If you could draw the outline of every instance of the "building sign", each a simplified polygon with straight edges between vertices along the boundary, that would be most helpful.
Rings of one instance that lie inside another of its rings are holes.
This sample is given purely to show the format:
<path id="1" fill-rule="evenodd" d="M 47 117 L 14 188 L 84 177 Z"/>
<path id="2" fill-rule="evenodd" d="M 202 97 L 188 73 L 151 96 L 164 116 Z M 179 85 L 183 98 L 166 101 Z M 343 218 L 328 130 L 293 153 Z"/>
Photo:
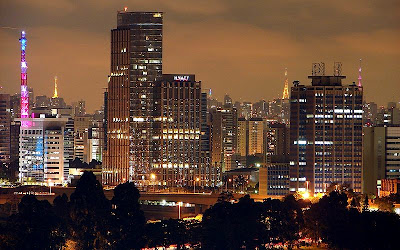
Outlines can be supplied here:
<path id="1" fill-rule="evenodd" d="M 187 75 L 174 75 L 174 81 L 189 81 L 189 76 Z"/>

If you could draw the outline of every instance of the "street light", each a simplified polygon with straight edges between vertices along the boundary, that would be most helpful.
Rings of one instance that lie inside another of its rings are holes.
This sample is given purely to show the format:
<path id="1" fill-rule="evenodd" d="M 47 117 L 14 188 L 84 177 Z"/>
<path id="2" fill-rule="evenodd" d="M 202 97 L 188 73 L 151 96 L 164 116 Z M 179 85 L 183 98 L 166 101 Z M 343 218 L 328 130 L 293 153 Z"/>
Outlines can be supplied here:
<path id="1" fill-rule="evenodd" d="M 150 176 L 152 180 L 153 186 L 153 192 L 155 192 L 155 180 L 156 176 L 153 172 Z"/>
<path id="2" fill-rule="evenodd" d="M 179 210 L 178 214 L 179 212 L 179 217 L 177 218 L 181 219 L 181 206 L 184 204 L 182 202 L 178 202 L 178 212 Z"/>
<path id="3" fill-rule="evenodd" d="M 52 194 L 51 189 L 51 188 L 54 184 L 54 182 L 53 184 L 49 178 L 48 183 L 50 189 L 49 192 L 50 196 Z"/>
<path id="4" fill-rule="evenodd" d="M 197 176 L 196 180 L 194 180 L 193 179 L 194 185 L 194 194 L 195 192 L 196 181 L 198 182 L 200 180 Z"/>

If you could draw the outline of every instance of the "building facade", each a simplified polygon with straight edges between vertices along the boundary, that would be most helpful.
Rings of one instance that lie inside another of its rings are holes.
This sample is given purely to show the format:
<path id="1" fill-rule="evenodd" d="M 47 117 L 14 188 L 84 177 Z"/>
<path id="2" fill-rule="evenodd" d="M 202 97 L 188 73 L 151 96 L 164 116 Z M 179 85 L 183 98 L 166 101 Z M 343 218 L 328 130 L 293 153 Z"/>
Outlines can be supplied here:
<path id="1" fill-rule="evenodd" d="M 291 89 L 290 142 L 290 191 L 308 191 L 312 193 L 325 192 L 327 187 L 332 183 L 347 184 L 356 192 L 361 192 L 362 156 L 362 118 L 363 88 L 354 84 L 345 86 L 341 84 L 345 76 L 334 76 L 314 75 L 309 77 L 313 81 L 311 86 L 300 85 L 297 81 Z"/>
<path id="2" fill-rule="evenodd" d="M 400 178 L 400 126 L 391 125 L 393 126 L 387 126 L 365 127 L 363 129 L 364 136 L 363 141 L 364 154 L 363 155 L 363 193 L 377 195 L 378 189 L 377 189 L 379 181 L 385 179 L 396 179 Z"/>
<path id="3" fill-rule="evenodd" d="M 69 167 L 68 157 L 65 156 L 65 150 L 64 143 L 67 118 L 45 118 L 43 114 L 41 118 L 25 118 L 17 119 L 17 121 L 26 121 L 29 126 L 20 126 L 19 153 L 19 161 L 20 165 L 19 172 L 19 181 L 24 184 L 41 184 L 45 183 L 64 184 L 68 181 Z"/>

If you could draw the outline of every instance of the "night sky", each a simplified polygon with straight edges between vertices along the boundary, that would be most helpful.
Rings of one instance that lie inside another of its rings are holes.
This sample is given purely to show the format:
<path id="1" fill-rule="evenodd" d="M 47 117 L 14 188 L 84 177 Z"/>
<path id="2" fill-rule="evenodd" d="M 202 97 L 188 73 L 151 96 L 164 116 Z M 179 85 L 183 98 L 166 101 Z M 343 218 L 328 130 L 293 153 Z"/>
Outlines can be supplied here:
<path id="1" fill-rule="evenodd" d="M 332 1 L 310 0 L 218 0 L 157 0 L 127 1 L 105 0 L 0 0 L 0 83 L 3 93 L 14 93 L 19 91 L 20 65 L 20 46 L 18 41 L 21 29 L 27 32 L 28 85 L 34 88 L 35 95 L 53 95 L 53 76 L 58 75 L 59 95 L 69 102 L 86 99 L 88 111 L 99 109 L 103 101 L 102 93 L 107 85 L 110 61 L 110 30 L 116 27 L 116 13 L 127 5 L 129 11 L 164 11 L 163 73 L 193 73 L 205 88 L 212 88 L 214 97 L 221 98 L 227 92 L 234 100 L 249 101 L 267 100 L 281 96 L 284 84 L 284 69 L 288 67 L 289 81 L 298 80 L 308 85 L 312 62 L 325 62 L 327 74 L 333 73 L 333 61 L 343 62 L 343 74 L 347 76 L 346 84 L 357 81 L 359 59 L 362 58 L 363 78 L 366 99 L 385 106 L 388 101 L 400 101 L 400 1 L 396 0 L 340 0 Z"/>

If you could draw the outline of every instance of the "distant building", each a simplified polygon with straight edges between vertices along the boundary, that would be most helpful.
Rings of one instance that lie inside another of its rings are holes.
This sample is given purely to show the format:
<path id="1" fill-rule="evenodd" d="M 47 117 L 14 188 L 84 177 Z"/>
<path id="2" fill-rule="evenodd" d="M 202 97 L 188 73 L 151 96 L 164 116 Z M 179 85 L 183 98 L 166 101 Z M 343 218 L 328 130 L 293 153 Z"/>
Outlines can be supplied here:
<path id="1" fill-rule="evenodd" d="M 266 128 L 265 133 L 265 160 L 266 158 L 265 166 L 260 167 L 260 174 L 259 193 L 262 194 L 283 196 L 289 194 L 289 128 L 283 123 L 269 123 Z"/>
<path id="2" fill-rule="evenodd" d="M 6 94 L 0 94 L 0 164 L 9 164 L 11 161 L 11 121 L 10 100 L 10 95 Z"/>
<path id="3" fill-rule="evenodd" d="M 86 115 L 86 108 L 85 101 L 83 100 L 81 100 L 77 102 L 74 102 L 72 106 L 73 110 L 73 115 L 76 116 L 82 116 Z"/>
<path id="4" fill-rule="evenodd" d="M 91 161 L 90 157 L 89 134 L 89 129 L 91 126 L 93 121 L 91 116 L 89 115 L 85 115 L 87 116 L 75 116 L 74 119 L 74 159 L 77 158 L 84 162 L 88 162 L 87 163 Z"/>
<path id="5" fill-rule="evenodd" d="M 249 139 L 248 141 L 249 133 L 249 126 L 248 121 L 244 118 L 238 118 L 237 127 L 237 148 L 236 153 L 245 158 L 248 154 L 248 147 Z"/>
<path id="6" fill-rule="evenodd" d="M 248 154 L 251 155 L 262 155 L 264 151 L 264 122 L 262 118 L 250 118 L 248 122 Z"/>
<path id="7" fill-rule="evenodd" d="M 364 136 L 363 141 L 363 147 L 364 151 L 363 158 L 363 193 L 377 195 L 377 186 L 379 181 L 385 179 L 396 179 L 400 178 L 400 125 L 394 126 L 363 127 Z"/>
<path id="8" fill-rule="evenodd" d="M 399 194 L 400 192 L 400 179 L 383 179 L 378 181 L 380 182 L 378 196 L 381 197 L 390 196 L 388 195 L 395 194 Z"/>
<path id="9" fill-rule="evenodd" d="M 236 151 L 236 147 L 237 119 L 237 113 L 235 108 L 218 108 L 211 111 L 212 130 L 212 151 L 211 162 L 216 166 L 222 166 L 222 171 L 228 171 L 232 169 L 232 156 Z"/>
<path id="10" fill-rule="evenodd" d="M 397 106 L 395 102 L 389 102 L 387 108 L 381 107 L 379 108 L 376 120 L 376 125 L 400 125 L 400 110 Z"/>
<path id="11" fill-rule="evenodd" d="M 43 114 L 41 118 L 34 118 L 16 119 L 19 121 L 23 121 L 28 122 L 29 126 L 21 126 L 20 130 L 19 151 L 20 151 L 19 156 L 20 167 L 19 172 L 19 179 L 21 183 L 25 184 L 29 183 L 34 184 L 45 183 L 64 184 L 68 181 L 69 167 L 69 163 L 65 156 L 65 150 L 64 145 L 66 124 L 68 120 L 67 118 L 45 118 Z"/>
<path id="12" fill-rule="evenodd" d="M 290 142 L 291 169 L 290 174 L 290 191 L 309 191 L 313 193 L 325 192 L 327 187 L 332 183 L 347 184 L 357 193 L 361 193 L 362 169 L 362 118 L 363 88 L 356 85 L 342 85 L 342 80 L 346 77 L 338 75 L 333 76 L 315 75 L 309 77 L 313 81 L 311 86 L 300 85 L 297 81 L 291 89 Z"/>
<path id="13" fill-rule="evenodd" d="M 41 95 L 43 96 L 36 96 L 35 101 L 35 108 L 46 108 L 50 107 L 50 98 L 45 95 Z"/>
<path id="14" fill-rule="evenodd" d="M 365 102 L 363 105 L 363 125 L 366 126 L 372 126 L 376 125 L 377 116 L 378 108 L 376 103 L 372 102 Z"/>

